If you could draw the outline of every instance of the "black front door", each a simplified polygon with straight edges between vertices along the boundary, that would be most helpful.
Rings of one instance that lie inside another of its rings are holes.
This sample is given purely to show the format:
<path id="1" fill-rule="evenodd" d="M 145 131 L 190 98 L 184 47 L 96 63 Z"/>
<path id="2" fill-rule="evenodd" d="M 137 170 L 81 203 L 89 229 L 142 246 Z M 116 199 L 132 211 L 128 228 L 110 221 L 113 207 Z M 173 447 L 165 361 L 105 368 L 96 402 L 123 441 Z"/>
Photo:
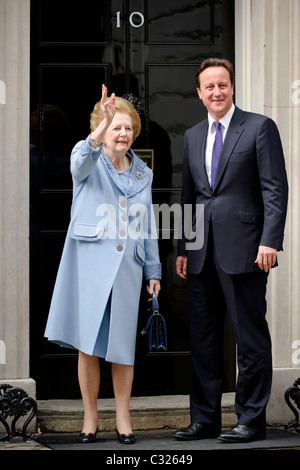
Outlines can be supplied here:
<path id="1" fill-rule="evenodd" d="M 89 135 L 89 116 L 96 101 L 100 100 L 102 83 L 106 84 L 110 92 L 127 97 L 138 107 L 142 121 L 142 132 L 133 148 L 154 170 L 153 201 L 159 207 L 170 207 L 180 202 L 183 137 L 185 130 L 203 118 L 206 112 L 197 97 L 194 76 L 200 61 L 209 56 L 224 56 L 232 60 L 234 53 L 234 0 L 89 0 L 85 3 L 66 0 L 31 0 L 31 202 L 31 375 L 37 382 L 37 394 L 39 398 L 76 398 L 80 396 L 77 380 L 77 354 L 73 351 L 60 348 L 46 341 L 43 336 L 50 302 L 70 215 L 72 188 L 69 166 L 70 153 L 74 144 Z M 190 361 L 188 349 L 186 283 L 175 275 L 176 248 L 176 227 L 171 216 L 170 227 L 161 224 L 159 243 L 163 274 L 160 308 L 166 319 L 168 331 L 168 353 L 146 354 L 145 340 L 138 331 L 133 395 L 189 393 L 190 375 Z M 225 353 L 227 368 L 225 390 L 233 390 L 235 374 L 234 346 L 228 329 Z M 101 362 L 103 379 L 100 396 L 111 396 L 112 392 L 109 376 L 109 365 Z M 141 323 L 145 314 L 147 301 L 143 288 L 140 313 Z"/>

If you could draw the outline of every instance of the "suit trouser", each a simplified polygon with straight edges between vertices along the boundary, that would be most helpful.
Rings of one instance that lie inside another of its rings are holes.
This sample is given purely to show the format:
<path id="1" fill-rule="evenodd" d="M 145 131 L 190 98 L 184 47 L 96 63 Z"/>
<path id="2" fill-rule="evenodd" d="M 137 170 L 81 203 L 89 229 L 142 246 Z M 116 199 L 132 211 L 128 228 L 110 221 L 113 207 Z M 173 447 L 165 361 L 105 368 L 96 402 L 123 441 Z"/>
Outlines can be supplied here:
<path id="1" fill-rule="evenodd" d="M 193 379 L 190 398 L 191 422 L 208 423 L 216 426 L 217 431 L 221 426 L 221 400 L 223 383 L 224 357 L 223 351 L 224 337 L 224 321 L 227 310 L 230 316 L 237 345 L 238 377 L 236 387 L 236 400 L 235 405 L 239 424 L 260 428 L 265 426 L 265 412 L 270 393 L 272 378 L 272 366 L 271 343 L 268 325 L 265 318 L 266 310 L 266 287 L 268 274 L 262 271 L 233 275 L 227 274 L 221 270 L 216 258 L 212 237 L 210 239 L 204 267 L 200 274 L 188 274 L 189 320 L 189 339 L 193 371 Z"/>

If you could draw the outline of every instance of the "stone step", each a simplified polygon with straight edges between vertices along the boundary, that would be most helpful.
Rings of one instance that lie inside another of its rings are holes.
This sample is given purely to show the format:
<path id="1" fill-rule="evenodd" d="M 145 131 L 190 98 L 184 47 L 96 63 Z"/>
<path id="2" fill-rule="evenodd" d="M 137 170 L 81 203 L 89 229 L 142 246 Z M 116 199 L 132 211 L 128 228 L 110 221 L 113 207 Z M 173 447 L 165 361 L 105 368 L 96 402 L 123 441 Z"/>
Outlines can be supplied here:
<path id="1" fill-rule="evenodd" d="M 134 430 L 152 430 L 169 428 L 176 429 L 186 426 L 190 423 L 189 402 L 189 396 L 185 395 L 172 395 L 168 396 L 132 397 L 130 404 L 131 423 Z M 80 432 L 82 428 L 83 416 L 83 406 L 81 400 L 38 400 L 37 422 L 39 431 L 43 433 Z M 115 431 L 115 403 L 114 399 L 98 399 L 99 431 Z M 224 393 L 222 399 L 222 424 L 223 428 L 231 427 L 236 424 L 236 417 L 234 405 L 235 393 Z"/>

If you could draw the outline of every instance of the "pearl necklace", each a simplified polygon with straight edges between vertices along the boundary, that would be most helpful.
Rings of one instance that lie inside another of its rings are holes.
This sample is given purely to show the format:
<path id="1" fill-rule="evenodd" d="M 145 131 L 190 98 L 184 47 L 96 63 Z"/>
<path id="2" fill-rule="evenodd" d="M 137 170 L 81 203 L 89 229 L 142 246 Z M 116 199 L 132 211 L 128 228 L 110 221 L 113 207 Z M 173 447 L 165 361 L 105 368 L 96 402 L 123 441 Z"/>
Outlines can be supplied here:
<path id="1" fill-rule="evenodd" d="M 123 160 L 123 166 L 122 170 L 118 171 L 117 167 L 116 170 L 117 168 L 117 172 L 119 175 L 122 174 L 125 170 L 126 169 L 125 166 L 126 155 Z"/>
<path id="2" fill-rule="evenodd" d="M 123 169 L 120 171 L 117 170 L 117 172 L 119 175 L 123 173 L 125 170 L 125 160 L 123 163 Z"/>

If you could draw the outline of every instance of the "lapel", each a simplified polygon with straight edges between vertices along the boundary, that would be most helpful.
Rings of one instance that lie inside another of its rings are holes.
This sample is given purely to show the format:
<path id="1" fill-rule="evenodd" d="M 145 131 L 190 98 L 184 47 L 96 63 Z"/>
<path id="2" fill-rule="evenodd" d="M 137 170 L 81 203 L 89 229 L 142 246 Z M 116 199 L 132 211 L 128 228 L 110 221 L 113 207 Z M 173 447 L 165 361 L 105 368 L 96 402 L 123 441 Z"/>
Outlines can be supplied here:
<path id="1" fill-rule="evenodd" d="M 229 159 L 240 137 L 244 131 L 245 127 L 242 125 L 245 121 L 244 112 L 238 108 L 236 106 L 227 132 L 219 162 L 216 177 L 215 183 L 215 187 L 214 192 L 217 188 L 220 180 L 226 168 Z"/>
<path id="2" fill-rule="evenodd" d="M 205 162 L 206 144 L 208 128 L 208 121 L 207 119 L 200 122 L 195 128 L 195 132 L 193 132 L 193 140 L 194 138 L 193 147 L 193 151 L 190 155 L 196 159 L 196 166 L 200 169 L 198 174 L 203 181 L 204 185 L 207 187 L 208 191 L 211 191 L 207 175 Z"/>

